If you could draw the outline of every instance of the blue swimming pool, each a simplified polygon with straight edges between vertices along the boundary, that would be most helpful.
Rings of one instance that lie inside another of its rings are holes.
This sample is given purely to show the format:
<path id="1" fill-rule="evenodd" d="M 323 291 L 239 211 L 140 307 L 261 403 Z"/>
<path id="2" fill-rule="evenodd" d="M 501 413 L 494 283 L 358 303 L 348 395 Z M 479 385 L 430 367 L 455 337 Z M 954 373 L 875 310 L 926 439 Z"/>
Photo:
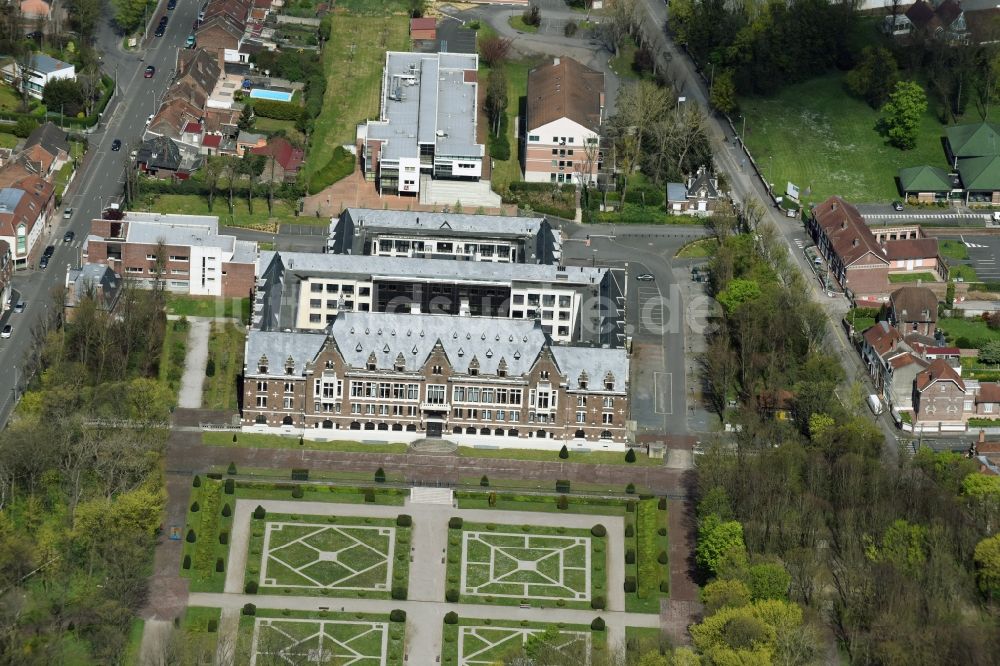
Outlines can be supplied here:
<path id="1" fill-rule="evenodd" d="M 279 91 L 259 88 L 255 88 L 250 91 L 249 96 L 252 98 L 288 102 L 292 101 L 293 93 L 291 92 Z"/>

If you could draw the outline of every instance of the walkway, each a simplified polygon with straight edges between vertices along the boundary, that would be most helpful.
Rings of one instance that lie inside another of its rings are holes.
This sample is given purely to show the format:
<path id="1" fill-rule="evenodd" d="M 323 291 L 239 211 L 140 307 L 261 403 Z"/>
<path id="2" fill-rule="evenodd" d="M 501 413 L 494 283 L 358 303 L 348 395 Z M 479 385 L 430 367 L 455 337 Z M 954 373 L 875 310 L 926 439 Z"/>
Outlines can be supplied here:
<path id="1" fill-rule="evenodd" d="M 185 360 L 185 368 L 181 380 L 178 403 L 179 407 L 196 409 L 201 407 L 202 393 L 208 355 L 208 342 L 211 330 L 212 319 L 193 317 L 187 319 L 190 326 L 187 343 L 187 352 Z"/>

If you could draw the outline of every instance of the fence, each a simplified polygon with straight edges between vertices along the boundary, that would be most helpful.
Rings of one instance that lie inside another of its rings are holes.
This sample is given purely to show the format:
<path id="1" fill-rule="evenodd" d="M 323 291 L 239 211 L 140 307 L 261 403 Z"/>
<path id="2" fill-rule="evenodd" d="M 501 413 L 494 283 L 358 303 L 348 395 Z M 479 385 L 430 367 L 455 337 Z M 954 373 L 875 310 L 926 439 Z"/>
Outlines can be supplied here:
<path id="1" fill-rule="evenodd" d="M 290 16 L 282 14 L 278 14 L 275 18 L 278 24 L 290 24 L 314 27 L 318 28 L 321 24 L 321 19 L 315 18 L 311 18 Z"/>

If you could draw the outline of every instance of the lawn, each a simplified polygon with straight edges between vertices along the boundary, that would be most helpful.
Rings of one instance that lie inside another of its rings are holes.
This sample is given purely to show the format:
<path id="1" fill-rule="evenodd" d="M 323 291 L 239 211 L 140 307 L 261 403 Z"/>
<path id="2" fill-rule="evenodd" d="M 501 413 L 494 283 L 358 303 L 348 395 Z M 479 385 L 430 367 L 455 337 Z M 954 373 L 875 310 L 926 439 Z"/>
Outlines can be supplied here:
<path id="1" fill-rule="evenodd" d="M 510 183 L 522 180 L 522 174 L 519 159 L 519 143 L 516 129 L 521 100 L 525 98 L 529 70 L 538 65 L 542 61 L 529 59 L 529 60 L 508 61 L 505 65 L 508 91 L 507 122 L 507 132 L 511 155 L 509 160 L 495 160 L 491 179 L 493 191 L 500 192 L 506 190 Z M 480 63 L 480 81 L 485 82 L 489 69 Z M 481 115 L 481 122 L 485 123 L 485 115 Z M 481 108 L 481 114 L 485 113 Z"/>
<path id="2" fill-rule="evenodd" d="M 591 599 L 606 596 L 606 561 L 607 537 L 594 537 L 589 530 L 521 525 L 504 525 L 467 523 L 460 529 L 449 529 L 447 560 L 447 589 L 458 592 L 460 601 L 470 603 L 527 604 L 544 607 L 560 606 L 591 609 Z"/>
<path id="3" fill-rule="evenodd" d="M 241 615 L 239 627 L 240 639 L 236 663 L 248 664 L 255 660 L 256 664 L 350 664 L 354 666 L 403 666 L 405 623 L 390 622 L 387 615 L 322 611 L 314 612 L 258 609 L 253 616 Z"/>
<path id="4" fill-rule="evenodd" d="M 669 572 L 666 562 L 669 547 L 666 529 L 668 521 L 665 502 L 659 505 L 664 509 L 658 509 L 658 499 L 644 499 L 635 504 L 635 511 L 627 511 L 625 520 L 626 528 L 626 561 L 630 550 L 635 554 L 634 563 L 626 565 L 626 591 L 625 600 L 626 612 L 659 613 L 661 598 L 666 598 L 669 588 Z M 629 580 L 634 582 L 635 591 L 629 591 Z"/>
<path id="5" fill-rule="evenodd" d="M 940 318 L 937 325 L 944 332 L 949 342 L 954 343 L 961 340 L 964 344 L 957 345 L 969 348 L 977 348 L 989 341 L 1000 340 L 1000 331 L 990 329 L 986 323 L 980 319 Z"/>
<path id="6" fill-rule="evenodd" d="M 244 321 L 249 319 L 250 313 L 250 298 L 220 298 L 183 295 L 170 293 L 167 298 L 166 311 L 168 315 L 175 315 L 189 317 L 222 318 L 239 318 Z"/>
<path id="7" fill-rule="evenodd" d="M 236 442 L 232 442 L 232 433 L 226 432 L 204 432 L 202 436 L 204 444 L 215 446 L 236 446 L 248 448 L 302 448 L 316 450 L 327 450 L 349 452 L 356 452 L 402 454 L 406 453 L 409 445 L 402 443 L 368 443 L 356 441 L 336 440 L 323 442 L 311 440 L 305 440 L 300 446 L 298 437 L 286 437 L 279 435 L 251 433 L 238 433 Z"/>
<path id="8" fill-rule="evenodd" d="M 6 132 L 0 132 L 0 148 L 14 148 L 20 139 L 14 135 Z"/>
<path id="9" fill-rule="evenodd" d="M 411 4 L 408 0 L 338 0 L 336 3 L 337 10 L 354 15 L 380 15 L 402 13 L 408 12 Z"/>
<path id="10" fill-rule="evenodd" d="M 625 453 L 604 451 L 576 452 L 570 449 L 568 458 L 561 459 L 558 452 L 513 448 L 490 449 L 484 448 L 459 447 L 458 452 L 460 457 L 471 458 L 481 458 L 541 461 L 561 461 L 569 463 L 626 465 Z M 638 451 L 635 463 L 630 464 L 643 467 L 654 467 L 663 465 L 663 460 L 649 457 Z"/>
<path id="11" fill-rule="evenodd" d="M 937 282 L 937 276 L 929 272 L 913 272 L 911 273 L 897 273 L 889 274 L 888 278 L 891 284 L 924 282 Z"/>
<path id="12" fill-rule="evenodd" d="M 741 100 L 741 107 L 746 116 L 746 141 L 760 168 L 781 194 L 790 180 L 802 190 L 804 203 L 821 201 L 831 195 L 840 195 L 852 202 L 890 201 L 899 198 L 894 178 L 900 168 L 926 164 L 944 167 L 945 159 L 940 140 L 944 130 L 930 109 L 922 116 L 916 149 L 903 151 L 890 146 L 874 129 L 880 114 L 862 101 L 848 95 L 843 88 L 843 74 L 838 73 L 823 76 L 786 88 L 774 98 L 749 98 Z M 742 131 L 739 115 L 733 117 L 738 131 Z"/>
<path id="13" fill-rule="evenodd" d="M 235 507 L 235 496 L 224 492 L 224 481 L 195 477 L 197 485 L 193 487 L 183 538 L 185 539 L 181 575 L 190 579 L 190 590 L 196 592 L 222 592 L 225 584 L 225 568 L 228 558 L 230 529 L 232 525 L 232 514 Z"/>
<path id="14" fill-rule="evenodd" d="M 218 635 L 218 629 L 221 617 L 221 612 L 219 608 L 189 606 L 185 610 L 180 627 L 183 632 L 185 648 L 184 656 L 193 663 L 211 663 L 217 653 Z"/>
<path id="15" fill-rule="evenodd" d="M 619 50 L 618 54 L 611 59 L 610 65 L 614 72 L 617 73 L 623 82 L 637 81 L 646 78 L 651 78 L 651 74 L 637 72 L 633 67 L 636 52 L 638 51 L 638 47 L 635 41 L 632 37 L 627 37 Z"/>
<path id="16" fill-rule="evenodd" d="M 330 161 L 337 146 L 353 143 L 357 124 L 367 119 L 377 118 L 379 113 L 382 74 L 387 50 L 408 50 L 408 20 L 405 14 L 370 16 L 361 13 L 384 13 L 392 9 L 384 2 L 349 0 L 337 4 L 338 13 L 332 15 L 332 39 L 325 44 L 322 54 L 327 80 L 327 85 L 322 112 L 316 119 L 310 147 L 304 167 L 306 180 Z M 339 13 L 345 9 L 350 13 Z"/>
<path id="17" fill-rule="evenodd" d="M 208 362 L 206 368 L 206 378 L 203 389 L 202 404 L 203 409 L 226 410 L 234 410 L 238 409 L 237 379 L 243 368 L 243 358 L 245 339 L 245 332 L 242 326 L 230 323 L 212 322 L 208 347 Z"/>
<path id="18" fill-rule="evenodd" d="M 519 622 L 463 618 L 456 624 L 444 626 L 441 661 L 446 666 L 484 666 L 488 664 L 500 664 L 527 641 L 530 636 L 542 634 L 547 631 L 559 636 L 546 636 L 547 640 L 555 639 L 566 654 L 591 654 L 591 647 L 596 654 L 606 650 L 606 632 L 592 631 L 588 625 L 568 625 L 564 623 L 543 623 L 524 621 Z M 458 650 L 461 643 L 461 656 Z"/>
<path id="19" fill-rule="evenodd" d="M 273 470 L 267 470 L 270 474 L 268 482 L 261 481 L 241 482 L 237 484 L 235 491 L 236 498 L 253 500 L 268 499 L 313 501 L 343 504 L 371 504 L 387 506 L 402 506 L 409 494 L 408 490 L 393 488 L 372 488 L 372 483 L 366 483 L 367 479 L 353 479 L 355 486 L 314 484 L 300 485 L 290 482 L 287 474 L 282 480 L 275 477 Z M 344 480 L 321 478 L 313 480 L 322 480 L 344 484 Z M 324 476 L 319 474 L 310 474 L 310 478 Z M 249 470 L 240 469 L 240 474 L 246 474 Z"/>
<path id="20" fill-rule="evenodd" d="M 947 259 L 958 260 L 965 260 L 969 258 L 967 247 L 964 242 L 955 240 L 945 239 L 939 241 L 939 249 L 942 256 Z"/>
<path id="21" fill-rule="evenodd" d="M 538 29 L 538 26 L 526 24 L 521 14 L 518 14 L 508 19 L 508 23 L 515 30 L 526 33 L 537 33 Z"/>
<path id="22" fill-rule="evenodd" d="M 706 258 L 714 256 L 718 248 L 718 239 L 714 238 L 707 238 L 695 241 L 684 246 L 676 253 L 676 258 L 687 259 Z"/>
<path id="23" fill-rule="evenodd" d="M 133 618 L 131 622 L 127 642 L 125 648 L 125 653 L 122 662 L 125 666 L 138 666 L 140 663 L 140 652 L 143 630 L 144 632 L 144 620 L 137 618 Z"/>
<path id="24" fill-rule="evenodd" d="M 246 577 L 247 584 L 256 580 L 260 593 L 377 598 L 389 598 L 392 588 L 406 589 L 408 584 L 410 540 L 410 527 L 397 527 L 395 520 L 313 515 L 268 514 L 264 520 L 257 520 L 252 523 Z"/>
<path id="25" fill-rule="evenodd" d="M 955 264 L 953 265 L 949 265 L 949 278 L 954 281 L 971 282 L 978 282 L 978 276 L 975 270 L 972 266 L 963 264 Z"/>
<path id="26" fill-rule="evenodd" d="M 19 112 L 21 109 L 21 100 L 19 94 L 10 86 L 5 83 L 0 85 L 0 111 L 11 112 Z"/>
<path id="27" fill-rule="evenodd" d="M 228 194 L 221 189 L 215 196 L 213 209 L 209 211 L 207 197 L 193 194 L 163 194 L 150 197 L 144 207 L 150 210 L 161 210 L 177 214 L 218 216 L 220 226 L 234 226 L 270 232 L 275 232 L 279 223 L 319 224 L 328 225 L 329 221 L 325 219 L 295 216 L 296 203 L 275 197 L 273 215 L 269 217 L 267 212 L 266 195 L 254 197 L 253 215 L 250 213 L 246 196 L 234 196 L 234 211 L 231 215 L 228 209 Z"/>
<path id="28" fill-rule="evenodd" d="M 173 396 L 177 396 L 180 386 L 181 379 L 183 374 L 187 348 L 187 338 L 190 325 L 186 320 L 181 319 L 166 322 L 163 345 L 164 352 L 161 356 L 159 371 L 159 377 L 162 382 L 166 383 Z"/>
<path id="29" fill-rule="evenodd" d="M 285 136 L 292 140 L 301 142 L 305 141 L 302 133 L 297 130 L 293 121 L 287 120 L 280 120 L 259 116 L 255 116 L 254 131 L 271 135 L 279 132 L 283 132 Z"/>

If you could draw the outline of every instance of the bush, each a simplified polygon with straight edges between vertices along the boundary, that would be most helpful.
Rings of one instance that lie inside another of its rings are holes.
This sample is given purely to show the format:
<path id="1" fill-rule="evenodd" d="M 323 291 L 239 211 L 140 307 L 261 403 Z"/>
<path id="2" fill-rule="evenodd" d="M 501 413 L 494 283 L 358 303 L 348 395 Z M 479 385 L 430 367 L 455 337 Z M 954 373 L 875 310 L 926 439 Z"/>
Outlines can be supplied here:
<path id="1" fill-rule="evenodd" d="M 221 480 L 223 475 L 221 473 L 215 472 L 210 472 L 206 474 L 207 478 L 214 480 Z"/>
<path id="2" fill-rule="evenodd" d="M 227 469 L 227 474 L 231 476 L 236 475 L 237 473 L 237 469 L 234 462 L 230 462 L 230 463 Z"/>
<path id="3" fill-rule="evenodd" d="M 325 166 L 313 172 L 308 184 L 308 194 L 315 194 L 336 182 L 352 174 L 355 168 L 356 160 L 354 155 L 339 145 L 334 149 L 332 157 Z"/>
<path id="4" fill-rule="evenodd" d="M 571 488 L 571 482 L 568 480 L 557 480 L 555 485 L 556 493 L 569 493 Z"/>
<path id="5" fill-rule="evenodd" d="M 309 470 L 301 468 L 295 468 L 291 470 L 291 480 L 296 481 L 307 481 L 309 477 Z"/>
<path id="6" fill-rule="evenodd" d="M 604 525 L 600 524 L 595 524 L 591 529 L 591 534 L 595 537 L 601 538 L 606 536 L 607 531 Z"/>
<path id="7" fill-rule="evenodd" d="M 238 442 L 238 438 L 236 433 L 234 433 L 233 436 L 232 441 L 234 444 Z"/>
<path id="8" fill-rule="evenodd" d="M 567 510 L 569 505 L 568 498 L 564 495 L 560 495 L 557 500 L 556 505 L 559 510 Z"/>
<path id="9" fill-rule="evenodd" d="M 386 475 L 384 470 L 381 466 L 374 472 L 374 481 L 377 483 L 384 483 L 386 479 Z"/>
<path id="10" fill-rule="evenodd" d="M 232 515 L 232 510 L 229 504 L 227 503 L 222 506 L 221 515 L 228 518 Z"/>
<path id="11" fill-rule="evenodd" d="M 206 628 L 208 633 L 213 633 L 217 632 L 218 626 L 218 620 L 213 618 L 207 621 Z"/>
<path id="12" fill-rule="evenodd" d="M 374 489 L 370 488 L 366 488 L 364 492 L 364 499 L 365 503 L 375 503 L 375 493 Z"/>
<path id="13" fill-rule="evenodd" d="M 276 120 L 297 120 L 302 114 L 304 110 L 295 103 L 272 100 L 254 99 L 252 104 L 255 115 Z"/>
<path id="14" fill-rule="evenodd" d="M 399 609 L 391 609 L 389 616 L 390 621 L 395 622 L 405 622 L 406 618 L 406 611 Z"/>
<path id="15" fill-rule="evenodd" d="M 206 364 L 206 368 L 205 373 L 207 377 L 214 377 L 216 370 L 215 363 L 214 359 L 210 357 Z"/>
<path id="16" fill-rule="evenodd" d="M 625 490 L 626 494 L 635 494 L 636 490 L 635 485 L 632 483 L 628 483 L 626 486 Z"/>
<path id="17" fill-rule="evenodd" d="M 183 559 L 182 566 L 183 569 L 188 570 L 191 568 L 191 556 L 189 555 L 185 555 Z"/>
<path id="18" fill-rule="evenodd" d="M 488 133 L 489 152 L 491 158 L 495 160 L 509 160 L 511 157 L 511 148 L 507 133 L 508 123 L 508 118 L 506 112 L 500 116 L 498 133 L 493 135 L 492 131 Z"/>
<path id="19" fill-rule="evenodd" d="M 665 497 L 661 497 L 660 499 L 659 497 L 657 508 L 661 511 L 665 511 L 667 508 L 667 498 Z"/>
<path id="20" fill-rule="evenodd" d="M 255 509 L 253 513 L 253 518 L 258 519 L 264 519 L 266 515 L 266 510 L 259 504 Z"/>
<path id="21" fill-rule="evenodd" d="M 454 529 L 458 530 L 462 529 L 463 525 L 463 518 L 455 516 L 450 518 L 448 525 L 449 529 Z"/>
<path id="22" fill-rule="evenodd" d="M 629 548 L 625 552 L 625 563 L 630 565 L 635 564 L 636 560 L 636 554 L 634 549 Z"/>
<path id="23" fill-rule="evenodd" d="M 627 593 L 635 593 L 637 589 L 637 582 L 635 576 L 626 576 L 624 584 L 624 591 Z"/>
<path id="24" fill-rule="evenodd" d="M 634 500 L 630 500 L 626 502 L 626 512 L 630 513 L 634 513 L 636 510 L 636 503 Z"/>
<path id="25" fill-rule="evenodd" d="M 296 499 L 300 499 L 304 496 L 304 492 L 301 486 L 295 485 L 292 490 L 292 497 Z"/>
<path id="26" fill-rule="evenodd" d="M 669 582 L 666 580 L 662 580 L 659 585 L 659 589 L 661 593 L 665 594 L 669 594 Z"/>
<path id="27" fill-rule="evenodd" d="M 253 580 L 248 580 L 245 585 L 245 594 L 257 594 L 258 589 L 258 585 L 257 581 Z"/>
<path id="28" fill-rule="evenodd" d="M 224 493 L 230 495 L 234 494 L 235 488 L 235 482 L 233 478 L 229 478 L 225 480 L 224 487 Z"/>
<path id="29" fill-rule="evenodd" d="M 635 535 L 635 530 L 633 524 L 629 524 L 625 526 L 624 535 L 627 538 L 633 538 Z"/>
<path id="30" fill-rule="evenodd" d="M 560 459 L 567 459 L 569 456 L 569 452 L 567 446 L 564 444 L 561 448 L 558 455 Z"/>
<path id="31" fill-rule="evenodd" d="M 195 531 L 193 529 L 189 529 L 186 536 L 186 541 L 189 543 L 195 543 L 197 539 Z"/>
<path id="32" fill-rule="evenodd" d="M 565 24 L 564 31 L 564 36 L 571 38 L 577 33 L 578 27 L 575 21 L 570 21 Z"/>
<path id="33" fill-rule="evenodd" d="M 394 585 L 391 590 L 391 598 L 397 600 L 406 600 L 408 592 L 406 587 L 402 585 Z"/>
<path id="34" fill-rule="evenodd" d="M 605 631 L 605 621 L 601 617 L 597 617 L 590 623 L 591 630 L 596 631 Z"/>
<path id="35" fill-rule="evenodd" d="M 668 555 L 665 550 L 661 550 L 657 557 L 657 561 L 660 565 L 664 565 L 668 564 Z"/>
<path id="36" fill-rule="evenodd" d="M 397 527 L 410 527 L 412 524 L 412 517 L 407 514 L 401 514 L 397 516 L 396 523 Z"/>
<path id="37" fill-rule="evenodd" d="M 450 611 L 445 614 L 444 619 L 444 624 L 454 625 L 458 623 L 459 618 L 457 612 L 453 611 Z"/>
<path id="38" fill-rule="evenodd" d="M 480 480 L 480 486 L 486 488 L 490 487 L 489 486 L 489 480 L 487 476 L 483 475 Z"/>
<path id="39" fill-rule="evenodd" d="M 201 486 L 201 481 L 200 476 L 196 475 L 195 475 L 193 479 L 193 487 L 197 488 Z"/>
<path id="40" fill-rule="evenodd" d="M 200 507 L 199 503 L 196 501 L 191 504 L 190 508 L 190 512 L 194 513 L 199 511 Z"/>
<path id="41" fill-rule="evenodd" d="M 665 527 L 661 527 L 659 528 L 658 528 L 657 532 L 659 536 L 667 536 L 667 528 Z"/>
<path id="42" fill-rule="evenodd" d="M 447 602 L 456 603 L 459 601 L 460 596 L 458 590 L 453 588 L 449 588 L 446 592 L 445 597 Z"/>
<path id="43" fill-rule="evenodd" d="M 254 616 L 256 613 L 256 607 L 253 603 L 248 603 L 243 606 L 242 610 L 242 614 L 246 616 Z"/>
<path id="44" fill-rule="evenodd" d="M 634 449 L 629 448 L 625 455 L 625 463 L 632 463 L 636 462 L 636 454 Z"/>
<path id="45" fill-rule="evenodd" d="M 220 545 L 228 545 L 229 532 L 225 531 L 221 531 L 219 535 L 219 541 Z"/>
<path id="46" fill-rule="evenodd" d="M 38 121 L 33 118 L 23 116 L 19 118 L 11 131 L 16 136 L 20 138 L 27 138 L 39 125 Z"/>
<path id="47" fill-rule="evenodd" d="M 596 595 L 592 597 L 591 604 L 591 608 L 597 610 L 603 610 L 606 605 L 606 601 L 603 595 Z"/>
<path id="48" fill-rule="evenodd" d="M 220 557 L 221 558 L 217 558 L 215 566 L 215 571 L 220 573 L 225 571 L 225 566 L 224 559 Z"/>

